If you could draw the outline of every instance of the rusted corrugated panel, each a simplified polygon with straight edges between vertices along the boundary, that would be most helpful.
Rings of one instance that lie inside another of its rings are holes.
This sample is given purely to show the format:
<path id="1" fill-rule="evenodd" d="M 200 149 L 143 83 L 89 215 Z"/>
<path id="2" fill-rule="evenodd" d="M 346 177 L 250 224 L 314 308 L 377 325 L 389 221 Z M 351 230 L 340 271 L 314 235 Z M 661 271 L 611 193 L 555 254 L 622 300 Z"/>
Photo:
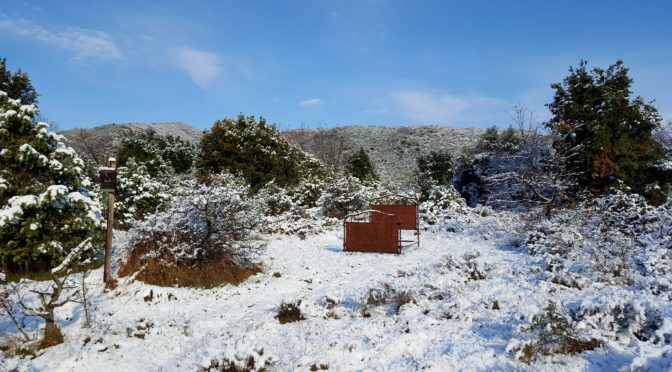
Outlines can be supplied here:
<path id="1" fill-rule="evenodd" d="M 401 220 L 401 229 L 406 230 L 418 230 L 417 205 L 375 205 L 371 204 L 370 209 L 377 210 L 387 214 L 394 214 Z M 378 222 L 382 217 L 384 215 L 372 214 L 372 218 L 374 222 Z"/>
<path id="2" fill-rule="evenodd" d="M 398 229 L 398 225 L 391 223 L 362 223 L 354 222 L 346 223 L 345 231 L 346 235 L 345 251 L 375 252 L 390 253 L 399 253 Z"/>

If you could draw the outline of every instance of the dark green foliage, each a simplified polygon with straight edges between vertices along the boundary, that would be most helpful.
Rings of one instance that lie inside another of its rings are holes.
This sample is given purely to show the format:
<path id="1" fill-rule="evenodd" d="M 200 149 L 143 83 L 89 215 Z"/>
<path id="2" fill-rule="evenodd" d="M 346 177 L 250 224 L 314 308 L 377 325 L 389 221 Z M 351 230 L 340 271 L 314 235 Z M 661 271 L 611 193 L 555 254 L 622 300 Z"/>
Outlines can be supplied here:
<path id="1" fill-rule="evenodd" d="M 453 165 L 452 156 L 447 152 L 443 150 L 431 151 L 428 155 L 417 157 L 417 165 L 420 172 L 421 173 L 426 175 L 440 184 L 447 184 L 452 180 L 453 174 Z"/>
<path id="2" fill-rule="evenodd" d="M 345 169 L 347 174 L 357 178 L 361 181 L 373 181 L 378 180 L 378 176 L 375 170 L 375 168 L 367 152 L 361 146 L 358 151 L 352 154 L 345 159 Z"/>
<path id="3" fill-rule="evenodd" d="M 512 127 L 509 127 L 500 133 L 500 131 L 494 126 L 489 128 L 481 135 L 476 148 L 479 152 L 496 154 L 511 153 L 517 151 L 521 143 L 521 139 L 517 130 Z"/>
<path id="4" fill-rule="evenodd" d="M 130 158 L 134 158 L 137 163 L 144 165 L 151 176 L 155 178 L 158 174 L 170 172 L 166 167 L 170 167 L 172 171 L 177 174 L 188 173 L 192 169 L 195 157 L 196 150 L 194 146 L 178 137 L 169 136 L 165 137 L 159 136 L 153 131 L 144 132 L 139 135 L 126 137 L 117 148 L 116 153 L 116 158 L 119 166 L 126 166 Z"/>
<path id="5" fill-rule="evenodd" d="M 661 125 L 661 118 L 656 107 L 639 97 L 631 99 L 631 86 L 633 81 L 628 75 L 628 69 L 619 61 L 605 69 L 595 68 L 588 70 L 586 61 L 581 61 L 577 68 L 570 68 L 570 74 L 560 83 L 551 84 L 555 92 L 554 101 L 547 105 L 554 117 L 545 124 L 552 133 L 560 138 L 554 145 L 559 150 L 567 153 L 575 150 L 575 154 L 567 166 L 569 171 L 578 174 L 578 191 L 587 189 L 598 192 L 607 192 L 619 179 L 636 192 L 646 195 L 650 201 L 663 200 L 667 192 L 668 176 L 661 173 L 658 166 L 665 158 L 664 148 L 652 137 L 652 131 Z M 653 193 L 646 190 L 658 190 Z"/>
<path id="6" fill-rule="evenodd" d="M 13 73 L 7 69 L 5 58 L 0 58 L 0 91 L 7 93 L 7 98 L 15 99 L 19 99 L 24 105 L 37 103 L 38 94 L 33 87 L 28 75 L 20 70 L 14 73 Z M 0 106 L 6 98 L 0 96 Z"/>
<path id="7" fill-rule="evenodd" d="M 420 192 L 420 202 L 425 201 L 429 198 L 429 193 L 433 186 L 440 185 L 442 186 L 450 183 L 453 177 L 453 165 L 452 156 L 447 152 L 443 150 L 431 151 L 429 154 L 417 157 L 416 161 L 418 168 L 418 173 L 416 177 L 418 188 Z"/>
<path id="8" fill-rule="evenodd" d="M 482 202 L 486 199 L 489 191 L 485 179 L 485 171 L 490 165 L 490 159 L 486 156 L 475 156 L 468 154 L 463 154 L 458 160 L 458 165 L 456 169 L 453 185 L 459 192 L 466 201 L 468 206 L 473 207 Z"/>
<path id="9" fill-rule="evenodd" d="M 48 130 L 48 125 L 44 123 L 34 124 L 36 107 L 7 99 L 0 107 L 0 213 L 0 270 L 10 273 L 19 273 L 47 270 L 56 265 L 75 247 L 91 236 L 98 241 L 102 237 L 100 209 L 94 195 L 89 192 L 90 182 L 83 171 L 83 163 L 73 150 L 65 145 L 63 138 Z"/>
<path id="10" fill-rule="evenodd" d="M 298 149 L 292 146 L 282 137 L 274 124 L 268 124 L 264 118 L 257 120 L 252 116 L 239 115 L 236 119 L 226 118 L 215 122 L 212 128 L 204 133 L 202 138 L 196 166 L 201 179 L 207 179 L 209 175 L 224 172 L 240 174 L 250 183 L 252 190 L 256 191 L 271 180 L 275 180 L 275 184 L 281 187 L 298 184 L 301 180 L 311 175 L 321 174 L 321 165 L 317 161 Z"/>

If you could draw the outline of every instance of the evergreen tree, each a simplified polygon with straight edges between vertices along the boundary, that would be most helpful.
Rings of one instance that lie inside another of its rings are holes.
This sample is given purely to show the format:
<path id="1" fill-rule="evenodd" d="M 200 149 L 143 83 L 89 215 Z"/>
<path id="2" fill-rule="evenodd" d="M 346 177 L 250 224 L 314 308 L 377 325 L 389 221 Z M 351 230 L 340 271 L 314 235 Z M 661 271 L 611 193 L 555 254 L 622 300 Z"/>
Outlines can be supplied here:
<path id="1" fill-rule="evenodd" d="M 129 160 L 133 158 L 137 164 L 144 165 L 149 174 L 153 177 L 163 174 L 170 173 L 181 174 L 188 173 L 193 167 L 194 160 L 196 156 L 196 150 L 193 145 L 177 137 L 169 136 L 163 137 L 158 135 L 151 130 L 137 135 L 125 137 L 116 149 L 116 158 L 119 166 L 126 166 Z"/>
<path id="2" fill-rule="evenodd" d="M 118 228 L 125 229 L 129 228 L 138 221 L 144 219 L 146 215 L 159 211 L 163 211 L 171 199 L 169 192 L 170 186 L 168 180 L 164 177 L 157 177 L 150 174 L 146 165 L 142 163 L 137 163 L 133 158 L 129 158 L 124 166 L 117 168 L 117 185 L 115 193 L 115 222 Z"/>
<path id="3" fill-rule="evenodd" d="M 444 185 L 451 181 L 453 176 L 453 163 L 451 154 L 443 150 L 432 151 L 427 155 L 418 157 L 416 160 L 418 168 L 421 174 L 425 174 L 438 183 Z"/>
<path id="4" fill-rule="evenodd" d="M 416 176 L 416 180 L 420 195 L 420 201 L 425 201 L 429 196 L 430 190 L 438 185 L 443 186 L 451 182 L 453 175 L 453 165 L 452 156 L 446 151 L 441 150 L 439 151 L 431 151 L 429 154 L 418 157 L 416 161 L 418 168 L 418 172 Z"/>
<path id="5" fill-rule="evenodd" d="M 375 168 L 367 152 L 361 146 L 358 151 L 352 154 L 345 159 L 345 169 L 347 174 L 357 178 L 361 181 L 373 181 L 378 180 L 378 176 L 375 170 Z"/>
<path id="6" fill-rule="evenodd" d="M 0 91 L 3 103 L 0 109 L 0 269 L 11 273 L 50 269 L 61 262 L 71 250 L 90 237 L 99 242 L 103 226 L 99 205 L 94 196 L 89 190 L 91 184 L 83 169 L 84 165 L 73 149 L 64 144 L 65 138 L 50 131 L 46 123 L 34 123 L 33 118 L 37 110 L 36 105 L 22 105 L 19 100 L 8 98 L 6 93 Z"/>
<path id="7" fill-rule="evenodd" d="M 6 93 L 5 97 L 0 96 L 0 106 L 7 98 L 20 100 L 22 104 L 27 105 L 36 104 L 37 100 L 38 94 L 33 87 L 28 75 L 20 70 L 14 73 L 7 69 L 5 58 L 0 58 L 0 90 Z"/>
<path id="8" fill-rule="evenodd" d="M 301 180 L 309 176 L 321 173 L 321 166 L 318 161 L 291 145 L 282 137 L 274 124 L 268 124 L 264 118 L 257 120 L 252 116 L 239 115 L 235 120 L 227 118 L 216 121 L 211 129 L 203 134 L 196 165 L 200 177 L 207 179 L 210 174 L 218 174 L 224 172 L 235 174 L 240 174 L 248 181 L 255 192 L 271 180 L 275 180 L 275 184 L 281 187 L 298 184 Z"/>
<path id="9" fill-rule="evenodd" d="M 628 75 L 628 70 L 619 59 L 618 61 L 606 69 L 596 68 L 589 70 L 586 61 L 581 61 L 577 68 L 570 67 L 570 74 L 560 83 L 551 84 L 555 92 L 554 101 L 547 105 L 554 117 L 545 124 L 552 133 L 560 138 L 554 145 L 558 149 L 567 153 L 575 151 L 575 155 L 567 166 L 570 172 L 577 173 L 579 190 L 586 189 L 603 192 L 620 180 L 636 192 L 646 194 L 648 190 L 658 190 L 656 195 L 648 193 L 649 199 L 654 201 L 664 199 L 667 189 L 665 181 L 656 170 L 665 157 L 664 149 L 652 136 L 652 131 L 661 125 L 661 118 L 655 106 L 639 97 L 631 99 L 631 86 L 633 81 Z"/>
<path id="10" fill-rule="evenodd" d="M 494 126 L 487 129 L 480 137 L 475 149 L 480 152 L 490 153 L 494 154 L 511 153 L 516 151 L 521 143 L 521 139 L 517 130 L 510 126 L 500 133 L 496 126 Z"/>

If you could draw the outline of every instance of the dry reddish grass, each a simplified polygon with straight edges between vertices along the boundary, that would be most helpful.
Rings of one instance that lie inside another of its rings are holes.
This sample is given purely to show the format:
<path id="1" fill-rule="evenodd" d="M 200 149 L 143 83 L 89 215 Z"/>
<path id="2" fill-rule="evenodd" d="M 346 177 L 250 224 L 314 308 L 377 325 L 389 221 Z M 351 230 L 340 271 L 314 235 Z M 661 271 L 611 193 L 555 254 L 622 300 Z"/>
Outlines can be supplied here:
<path id="1" fill-rule="evenodd" d="M 214 257 L 192 266 L 184 266 L 171 262 L 170 257 L 164 256 L 143 260 L 144 255 L 157 248 L 155 242 L 150 241 L 139 245 L 132 249 L 125 262 L 120 266 L 119 275 L 123 277 L 139 272 L 136 279 L 152 285 L 165 286 L 173 286 L 203 288 L 212 288 L 226 283 L 231 284 L 238 284 L 260 271 L 257 267 L 249 268 L 236 266 L 232 261 L 229 256 L 224 254 Z"/>

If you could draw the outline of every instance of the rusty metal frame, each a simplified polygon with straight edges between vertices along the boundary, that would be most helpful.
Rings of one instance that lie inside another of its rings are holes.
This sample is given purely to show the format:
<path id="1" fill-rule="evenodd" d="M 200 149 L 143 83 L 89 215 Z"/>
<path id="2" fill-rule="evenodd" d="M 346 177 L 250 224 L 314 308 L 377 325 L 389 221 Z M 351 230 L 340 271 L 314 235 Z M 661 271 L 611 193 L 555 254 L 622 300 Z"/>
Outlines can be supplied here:
<path id="1" fill-rule="evenodd" d="M 416 240 L 405 240 L 401 243 L 407 243 L 406 246 L 417 244 L 419 248 L 420 234 L 418 208 L 418 201 L 416 198 L 404 195 L 396 194 L 388 194 L 372 199 L 369 204 L 369 208 L 372 210 L 377 210 L 387 214 L 394 214 L 401 220 L 401 230 L 415 230 Z"/>
<path id="2" fill-rule="evenodd" d="M 390 214 L 375 210 L 368 210 L 347 215 L 344 219 L 344 230 L 343 249 L 347 252 L 353 251 L 366 252 L 393 253 L 397 254 L 401 253 L 401 221 L 396 215 Z"/>

